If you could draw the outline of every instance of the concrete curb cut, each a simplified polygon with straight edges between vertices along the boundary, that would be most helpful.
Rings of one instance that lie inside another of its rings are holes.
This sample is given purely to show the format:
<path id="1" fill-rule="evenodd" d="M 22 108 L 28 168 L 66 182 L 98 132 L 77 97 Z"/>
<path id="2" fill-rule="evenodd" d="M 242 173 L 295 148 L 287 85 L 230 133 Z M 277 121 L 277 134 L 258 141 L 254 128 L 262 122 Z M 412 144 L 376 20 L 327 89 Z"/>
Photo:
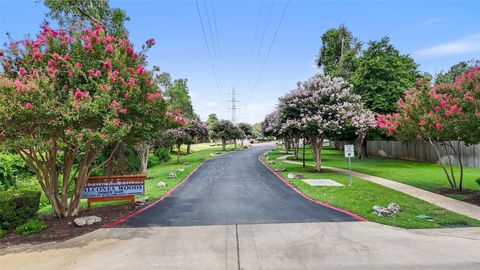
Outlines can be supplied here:
<path id="1" fill-rule="evenodd" d="M 338 208 L 326 203 L 318 201 L 306 195 L 294 186 L 287 181 L 282 175 L 276 172 L 271 168 L 266 163 L 261 160 L 262 155 L 263 155 L 271 150 L 267 150 L 258 157 L 258 159 L 268 170 L 274 174 L 282 181 L 301 196 L 306 199 L 319 205 L 338 211 L 351 216 L 359 220 L 360 221 L 367 221 L 366 219 L 356 214 L 344 209 Z"/>

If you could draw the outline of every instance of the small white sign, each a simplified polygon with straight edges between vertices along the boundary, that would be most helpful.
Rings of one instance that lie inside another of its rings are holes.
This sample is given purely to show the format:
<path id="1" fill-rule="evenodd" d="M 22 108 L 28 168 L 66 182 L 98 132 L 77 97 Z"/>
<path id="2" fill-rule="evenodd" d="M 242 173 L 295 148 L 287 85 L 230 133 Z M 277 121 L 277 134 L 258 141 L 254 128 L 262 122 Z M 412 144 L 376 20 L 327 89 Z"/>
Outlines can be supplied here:
<path id="1" fill-rule="evenodd" d="M 354 155 L 354 145 L 345 145 L 344 148 L 345 157 L 349 158 L 354 157 L 355 153 Z"/>

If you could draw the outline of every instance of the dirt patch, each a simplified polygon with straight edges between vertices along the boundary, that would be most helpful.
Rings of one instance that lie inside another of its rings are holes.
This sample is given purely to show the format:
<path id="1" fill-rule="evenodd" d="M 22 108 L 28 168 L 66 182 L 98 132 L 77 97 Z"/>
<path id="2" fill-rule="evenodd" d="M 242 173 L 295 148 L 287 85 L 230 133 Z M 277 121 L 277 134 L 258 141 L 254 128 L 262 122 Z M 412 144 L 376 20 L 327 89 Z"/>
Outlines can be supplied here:
<path id="1" fill-rule="evenodd" d="M 480 191 L 476 190 L 472 190 L 454 191 L 450 189 L 441 189 L 437 190 L 437 193 L 443 195 L 456 199 L 476 205 L 480 206 Z"/>
<path id="2" fill-rule="evenodd" d="M 0 240 L 0 254 L 2 249 L 6 249 L 12 246 L 22 244 L 39 244 L 51 242 L 58 242 L 73 238 L 96 230 L 107 224 L 114 222 L 123 217 L 131 213 L 136 210 L 131 208 L 130 204 L 123 204 L 121 205 L 109 206 L 94 208 L 90 210 L 85 209 L 81 210 L 78 216 L 76 217 L 70 217 L 61 219 L 51 215 L 40 217 L 48 224 L 48 228 L 41 232 L 40 233 L 27 236 L 16 234 L 13 230 L 9 231 L 5 237 Z M 78 227 L 74 224 L 73 220 L 78 217 L 89 216 L 92 215 L 98 216 L 102 218 L 102 222 L 91 226 Z"/>

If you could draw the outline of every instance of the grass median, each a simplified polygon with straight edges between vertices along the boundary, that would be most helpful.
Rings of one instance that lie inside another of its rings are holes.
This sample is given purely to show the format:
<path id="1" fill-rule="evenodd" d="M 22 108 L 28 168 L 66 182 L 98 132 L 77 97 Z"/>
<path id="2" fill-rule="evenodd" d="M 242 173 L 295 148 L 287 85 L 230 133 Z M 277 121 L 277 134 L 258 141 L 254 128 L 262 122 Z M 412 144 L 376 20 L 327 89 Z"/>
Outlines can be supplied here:
<path id="1" fill-rule="evenodd" d="M 459 200 L 470 202 L 474 202 L 477 196 L 480 197 L 480 187 L 475 181 L 480 175 L 480 169 L 476 168 L 464 168 L 464 180 L 463 182 L 464 192 L 449 192 L 450 188 L 446 177 L 441 168 L 438 164 L 422 162 L 393 159 L 389 159 L 371 156 L 370 158 L 360 160 L 355 158 L 352 159 L 352 170 L 363 173 L 375 176 L 382 177 L 433 192 L 440 193 Z M 322 165 L 346 169 L 348 169 L 348 163 L 344 156 L 343 151 L 327 147 L 322 149 Z M 306 162 L 313 163 L 313 159 L 310 149 L 306 149 Z M 293 160 L 293 156 L 287 159 Z M 454 168 L 458 172 L 459 168 Z"/>
<path id="2" fill-rule="evenodd" d="M 392 189 L 367 181 L 353 177 L 352 182 L 352 186 L 348 186 L 349 177 L 346 175 L 326 170 L 320 173 L 314 172 L 312 167 L 308 167 L 304 168 L 300 165 L 288 163 L 275 159 L 286 154 L 280 149 L 275 149 L 268 153 L 269 160 L 275 160 L 275 164 L 267 164 L 273 168 L 282 168 L 287 169 L 281 173 L 286 179 L 289 172 L 302 173 L 308 179 L 332 179 L 346 186 L 339 187 L 311 186 L 300 180 L 290 180 L 288 181 L 306 195 L 316 200 L 327 203 L 333 206 L 348 210 L 371 221 L 393 226 L 411 229 L 453 227 L 480 226 L 480 221 L 452 212 L 429 203 Z M 402 210 L 394 217 L 381 217 L 372 213 L 372 206 L 377 205 L 385 206 L 392 202 L 398 203 Z M 431 218 L 419 218 L 418 215 L 425 215 Z"/>

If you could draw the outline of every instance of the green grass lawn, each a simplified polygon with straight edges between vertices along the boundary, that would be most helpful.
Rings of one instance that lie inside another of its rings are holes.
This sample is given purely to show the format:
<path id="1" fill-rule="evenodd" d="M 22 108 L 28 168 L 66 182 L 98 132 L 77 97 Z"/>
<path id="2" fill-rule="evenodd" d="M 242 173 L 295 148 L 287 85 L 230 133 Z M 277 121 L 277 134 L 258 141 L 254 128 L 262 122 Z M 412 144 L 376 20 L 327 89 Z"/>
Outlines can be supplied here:
<path id="1" fill-rule="evenodd" d="M 382 158 L 380 157 L 371 157 L 361 160 L 352 158 L 352 170 L 359 172 L 381 177 L 393 180 L 434 192 L 440 189 L 446 188 L 450 188 L 449 184 L 443 171 L 438 164 Z M 344 156 L 343 151 L 327 147 L 322 150 L 322 165 L 340 168 L 348 169 L 348 161 Z M 474 168 L 464 168 L 464 189 L 480 190 L 479 186 L 474 180 L 480 176 L 480 169 Z M 310 149 L 306 149 L 306 162 L 313 163 L 312 155 Z M 288 158 L 293 160 L 293 157 Z"/>
<path id="2" fill-rule="evenodd" d="M 171 160 L 165 163 L 154 166 L 148 169 L 147 178 L 145 182 L 145 194 L 136 196 L 137 198 L 148 197 L 149 201 L 152 201 L 162 196 L 171 189 L 199 165 L 204 161 L 218 155 L 211 156 L 211 153 L 222 152 L 222 146 L 211 146 L 207 143 L 205 144 L 192 145 L 191 149 L 192 153 L 190 155 L 186 155 L 186 147 L 181 148 L 180 164 L 176 162 L 176 153 L 171 153 Z M 119 204 L 129 202 L 113 201 L 112 202 L 96 203 L 91 204 L 93 208 Z M 38 211 L 39 215 L 44 215 L 53 214 L 51 206 L 45 206 Z M 86 199 L 82 199 L 79 206 L 83 209 L 87 207 Z M 169 172 L 176 172 L 177 176 L 176 178 L 168 179 Z M 158 187 L 157 185 L 161 181 L 166 183 L 167 187 Z M 231 151 L 234 150 L 233 145 L 227 145 L 227 151 Z M 184 168 L 183 172 L 176 171 L 180 168 Z M 187 165 L 183 164 L 186 162 L 190 164 Z M 237 150 L 241 149 L 239 145 Z"/>
<path id="3" fill-rule="evenodd" d="M 284 168 L 287 170 L 281 174 L 286 178 L 289 172 L 294 172 L 303 173 L 306 178 L 313 179 L 331 179 L 336 181 L 345 185 L 344 187 L 313 187 L 299 180 L 290 180 L 290 182 L 305 194 L 312 198 L 340 208 L 346 209 L 371 221 L 394 226 L 411 229 L 416 228 L 432 228 L 447 227 L 470 226 L 480 226 L 480 222 L 462 215 L 454 213 L 421 200 L 408 195 L 371 182 L 366 181 L 358 178 L 353 178 L 353 186 L 348 186 L 348 176 L 346 175 L 326 170 L 321 173 L 314 172 L 312 167 L 302 168 L 302 165 L 291 164 L 276 160 L 276 164 L 271 164 L 272 168 Z M 380 217 L 372 213 L 372 206 L 377 205 L 387 206 L 391 202 L 396 202 L 403 210 L 395 217 Z M 283 155 L 283 150 L 278 149 L 270 152 L 268 155 L 271 160 Z M 416 215 L 424 214 L 430 216 L 432 220 L 417 218 Z M 338 156 L 334 151 L 330 151 L 334 156 Z M 329 166 L 333 166 L 331 158 Z"/>

